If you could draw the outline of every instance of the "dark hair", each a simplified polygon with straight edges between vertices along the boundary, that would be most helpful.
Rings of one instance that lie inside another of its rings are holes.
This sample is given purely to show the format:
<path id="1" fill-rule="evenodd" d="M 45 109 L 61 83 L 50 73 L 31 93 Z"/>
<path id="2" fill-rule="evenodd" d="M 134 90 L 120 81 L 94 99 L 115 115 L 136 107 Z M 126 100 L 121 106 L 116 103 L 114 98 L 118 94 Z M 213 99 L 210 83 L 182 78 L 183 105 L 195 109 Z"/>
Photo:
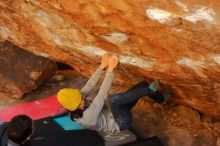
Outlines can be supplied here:
<path id="1" fill-rule="evenodd" d="M 69 111 L 69 115 L 72 121 L 74 121 L 74 119 L 81 118 L 83 115 L 84 110 L 78 109 L 77 109 L 73 111 Z"/>
<path id="2" fill-rule="evenodd" d="M 8 126 L 7 131 L 9 139 L 18 144 L 22 144 L 32 133 L 33 127 L 33 122 L 31 118 L 25 115 L 20 115 L 13 117 L 11 120 L 8 124 Z"/>

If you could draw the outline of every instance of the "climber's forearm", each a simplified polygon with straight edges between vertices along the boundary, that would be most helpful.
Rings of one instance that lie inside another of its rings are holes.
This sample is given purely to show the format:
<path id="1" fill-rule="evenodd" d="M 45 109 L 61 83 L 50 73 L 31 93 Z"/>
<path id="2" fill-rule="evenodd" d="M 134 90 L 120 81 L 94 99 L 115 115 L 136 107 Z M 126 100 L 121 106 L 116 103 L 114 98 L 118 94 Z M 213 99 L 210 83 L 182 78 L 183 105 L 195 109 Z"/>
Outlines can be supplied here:
<path id="1" fill-rule="evenodd" d="M 104 72 L 104 70 L 99 66 L 97 69 L 90 78 L 87 82 L 85 86 L 81 89 L 81 91 L 86 97 L 92 89 L 96 86 L 100 78 Z"/>

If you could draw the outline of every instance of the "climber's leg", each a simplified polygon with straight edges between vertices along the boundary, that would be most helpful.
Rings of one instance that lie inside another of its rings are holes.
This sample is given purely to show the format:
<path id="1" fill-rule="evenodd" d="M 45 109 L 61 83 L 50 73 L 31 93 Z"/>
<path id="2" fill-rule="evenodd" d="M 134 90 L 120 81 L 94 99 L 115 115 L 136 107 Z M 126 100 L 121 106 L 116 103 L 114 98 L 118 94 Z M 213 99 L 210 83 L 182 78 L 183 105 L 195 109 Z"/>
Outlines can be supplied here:
<path id="1" fill-rule="evenodd" d="M 158 94 L 148 87 L 153 86 L 151 87 L 155 89 L 153 90 L 157 90 L 159 88 L 159 84 L 157 87 L 154 86 L 155 82 L 159 82 L 157 81 L 155 81 L 149 85 L 146 81 L 144 81 L 135 85 L 127 91 L 123 93 L 114 94 L 114 95 L 110 97 L 110 105 L 114 105 L 123 106 L 130 107 L 130 105 L 135 105 L 140 98 L 145 96 L 149 96 L 154 99 L 154 100 L 159 102 L 161 100 L 165 98 L 160 94 Z"/>
<path id="2" fill-rule="evenodd" d="M 145 96 L 149 96 L 158 102 L 163 101 L 164 101 L 164 96 L 161 94 L 157 92 L 155 92 L 151 89 L 149 88 L 149 84 L 145 81 L 144 81 L 135 85 L 127 91 L 123 93 L 116 94 L 111 96 L 109 102 L 110 107 L 114 117 L 116 121 L 119 125 L 121 129 L 125 129 L 129 127 L 131 122 L 132 117 L 130 111 L 132 108 L 138 101 L 141 97 Z M 154 86 L 155 82 L 159 82 L 157 81 L 155 81 L 151 84 L 153 89 L 157 90 L 159 86 L 156 87 Z"/>
<path id="3" fill-rule="evenodd" d="M 111 105 L 110 107 L 114 118 L 117 123 L 119 126 L 121 131 L 122 131 L 129 128 L 131 124 L 132 119 L 132 115 L 130 111 L 130 109 L 125 106 L 121 107 L 118 107 L 118 105 Z"/>
<path id="4" fill-rule="evenodd" d="M 138 88 L 143 88 L 141 87 L 147 88 L 149 85 L 149 83 L 145 81 L 142 81 L 134 85 L 125 92 L 128 92 L 134 90 Z"/>

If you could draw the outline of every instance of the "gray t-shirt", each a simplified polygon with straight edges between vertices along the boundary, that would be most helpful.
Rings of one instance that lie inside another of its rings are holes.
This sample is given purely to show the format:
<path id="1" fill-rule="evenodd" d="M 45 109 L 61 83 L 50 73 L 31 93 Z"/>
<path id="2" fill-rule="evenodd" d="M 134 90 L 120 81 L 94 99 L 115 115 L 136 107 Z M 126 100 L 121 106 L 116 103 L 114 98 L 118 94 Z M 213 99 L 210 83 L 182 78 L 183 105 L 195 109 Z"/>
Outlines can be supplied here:
<path id="1" fill-rule="evenodd" d="M 104 106 L 105 100 L 106 100 L 108 96 L 108 92 L 111 86 L 113 78 L 113 73 L 107 71 L 103 82 L 97 95 L 87 109 L 83 112 L 83 116 L 81 118 L 75 119 L 74 120 L 79 123 L 83 125 L 86 128 L 93 130 L 102 131 L 112 133 L 116 133 L 120 132 L 120 129 L 118 125 L 114 119 L 110 110 L 107 109 L 109 108 L 103 108 Z M 85 86 L 81 89 L 81 91 L 86 97 L 89 96 L 90 91 L 96 86 L 101 76 L 104 72 L 102 69 L 98 68 L 88 81 Z"/>
<path id="2" fill-rule="evenodd" d="M 9 140 L 7 144 L 7 146 L 20 146 L 20 145 L 13 142 L 14 141 Z"/>

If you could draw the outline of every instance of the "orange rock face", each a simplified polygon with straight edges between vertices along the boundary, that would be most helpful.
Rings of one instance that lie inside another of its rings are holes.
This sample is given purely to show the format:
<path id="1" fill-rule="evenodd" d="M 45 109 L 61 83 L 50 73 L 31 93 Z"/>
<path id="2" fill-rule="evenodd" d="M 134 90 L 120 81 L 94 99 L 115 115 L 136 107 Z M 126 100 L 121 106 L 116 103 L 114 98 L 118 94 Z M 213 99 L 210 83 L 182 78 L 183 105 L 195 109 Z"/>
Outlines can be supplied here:
<path id="1" fill-rule="evenodd" d="M 115 83 L 122 86 L 127 87 L 136 82 L 143 79 L 151 80 L 158 79 L 163 83 L 172 87 L 175 94 L 171 101 L 177 103 L 187 105 L 213 116 L 220 116 L 220 20 L 220 3 L 216 0 L 181 0 L 165 1 L 157 0 L 153 1 L 149 0 L 140 0 L 136 1 L 122 0 L 113 0 L 109 1 L 97 0 L 81 1 L 83 0 L 0 0 L 0 37 L 13 43 L 35 54 L 68 64 L 83 75 L 90 76 L 99 62 L 102 55 L 107 52 L 111 52 L 119 55 L 121 64 L 116 72 L 116 78 Z"/>

